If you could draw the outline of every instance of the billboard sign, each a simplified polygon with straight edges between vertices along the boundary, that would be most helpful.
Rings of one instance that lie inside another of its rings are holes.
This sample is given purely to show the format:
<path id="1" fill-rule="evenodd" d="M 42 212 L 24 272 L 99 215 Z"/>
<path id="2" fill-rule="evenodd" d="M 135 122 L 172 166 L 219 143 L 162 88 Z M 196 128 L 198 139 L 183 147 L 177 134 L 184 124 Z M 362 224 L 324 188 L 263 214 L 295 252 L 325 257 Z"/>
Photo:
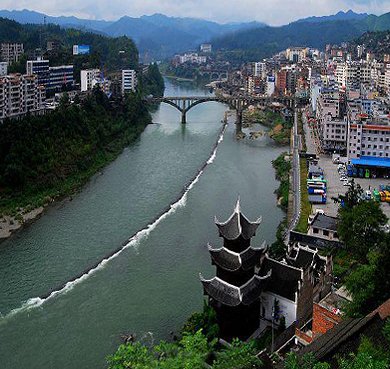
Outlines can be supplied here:
<path id="1" fill-rule="evenodd" d="M 74 45 L 73 48 L 73 55 L 89 55 L 90 50 L 90 46 L 88 45 Z"/>

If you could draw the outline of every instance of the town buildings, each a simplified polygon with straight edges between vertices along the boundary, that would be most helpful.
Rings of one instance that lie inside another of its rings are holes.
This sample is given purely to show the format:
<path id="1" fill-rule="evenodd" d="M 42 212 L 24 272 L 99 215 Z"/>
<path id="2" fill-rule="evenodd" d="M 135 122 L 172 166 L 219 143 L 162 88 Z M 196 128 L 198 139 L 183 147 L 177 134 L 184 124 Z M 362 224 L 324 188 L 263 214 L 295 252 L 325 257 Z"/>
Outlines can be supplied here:
<path id="1" fill-rule="evenodd" d="M 33 114 L 40 114 L 44 113 L 44 109 L 45 91 L 44 87 L 39 85 L 37 76 L 33 75 L 12 74 L 10 75 L 0 77 L 0 120 L 4 120 L 6 118 L 18 118 L 28 113 Z"/>
<path id="2" fill-rule="evenodd" d="M 49 80 L 45 87 L 48 92 L 60 92 L 64 90 L 71 90 L 74 86 L 74 70 L 73 65 L 62 65 L 64 66 L 49 67 Z"/>
<path id="3" fill-rule="evenodd" d="M 2 43 L 1 46 L 1 61 L 6 62 L 10 65 L 19 62 L 19 61 L 21 57 L 24 52 L 24 48 L 23 44 L 13 43 Z"/>
<path id="4" fill-rule="evenodd" d="M 26 68 L 27 75 L 36 75 L 38 79 L 38 84 L 40 85 L 47 86 L 49 83 L 50 77 L 49 64 L 49 60 L 45 60 L 41 58 L 36 59 L 38 60 L 31 60 L 27 61 Z"/>

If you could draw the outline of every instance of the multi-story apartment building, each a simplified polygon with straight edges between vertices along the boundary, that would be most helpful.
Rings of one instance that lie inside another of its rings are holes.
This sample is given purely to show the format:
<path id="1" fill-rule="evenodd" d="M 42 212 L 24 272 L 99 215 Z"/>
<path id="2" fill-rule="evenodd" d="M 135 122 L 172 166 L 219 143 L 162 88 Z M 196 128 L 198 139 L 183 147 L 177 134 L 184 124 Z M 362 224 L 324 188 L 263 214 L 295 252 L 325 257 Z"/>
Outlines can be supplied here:
<path id="1" fill-rule="evenodd" d="M 255 62 L 254 65 L 254 73 L 253 73 L 255 77 L 262 77 L 264 73 L 265 75 L 266 73 L 266 63 L 262 62 Z"/>
<path id="2" fill-rule="evenodd" d="M 27 75 L 36 75 L 38 79 L 38 84 L 46 87 L 49 83 L 50 77 L 49 64 L 49 60 L 46 60 L 39 58 L 37 60 L 33 60 L 27 61 L 26 67 Z"/>
<path id="3" fill-rule="evenodd" d="M 28 113 L 35 114 L 44 114 L 44 109 L 45 91 L 44 87 L 39 85 L 38 82 L 37 76 L 33 75 L 28 75 L 14 74 L 0 77 L 0 120 L 4 120 L 6 118 L 14 118 L 22 116 Z"/>
<path id="4" fill-rule="evenodd" d="M 95 85 L 100 83 L 100 75 L 101 73 L 99 69 L 89 69 L 87 70 L 81 70 L 80 74 L 81 78 L 81 91 L 91 91 Z"/>
<path id="5" fill-rule="evenodd" d="M 317 129 L 320 136 L 321 144 L 323 149 L 329 151 L 337 150 L 338 151 L 345 150 L 346 146 L 347 132 L 347 121 L 344 117 L 344 113 L 345 109 L 344 105 L 344 96 L 338 90 L 332 89 L 322 89 L 320 94 L 318 95 L 316 105 L 316 115 Z"/>
<path id="6" fill-rule="evenodd" d="M 348 139 L 347 148 L 348 160 L 364 157 L 369 157 L 390 158 L 390 118 L 382 117 L 381 121 L 370 119 L 365 113 L 357 116 L 356 121 L 349 122 L 348 133 Z"/>
<path id="7" fill-rule="evenodd" d="M 8 62 L 0 62 L 0 76 L 4 76 L 8 74 Z"/>
<path id="8" fill-rule="evenodd" d="M 329 151 L 338 151 L 338 152 L 346 150 L 347 137 L 348 127 L 347 118 L 334 118 L 330 115 L 326 115 L 322 123 L 322 149 Z"/>
<path id="9" fill-rule="evenodd" d="M 2 43 L 1 46 L 1 60 L 8 63 L 10 65 L 13 63 L 19 62 L 20 58 L 24 52 L 24 48 L 23 44 L 13 43 Z"/>
<path id="10" fill-rule="evenodd" d="M 289 61 L 297 63 L 298 62 L 300 62 L 307 57 L 308 48 L 304 47 L 291 47 L 286 50 L 286 56 Z"/>
<path id="11" fill-rule="evenodd" d="M 49 67 L 49 80 L 46 86 L 46 90 L 49 92 L 55 92 L 62 91 L 64 87 L 68 89 L 72 88 L 74 84 L 74 70 L 73 65 L 62 65 L 64 66 Z"/>
<path id="12" fill-rule="evenodd" d="M 137 79 L 136 72 L 135 70 L 122 70 L 122 81 L 121 88 L 123 96 L 126 92 L 135 92 L 137 83 Z"/>

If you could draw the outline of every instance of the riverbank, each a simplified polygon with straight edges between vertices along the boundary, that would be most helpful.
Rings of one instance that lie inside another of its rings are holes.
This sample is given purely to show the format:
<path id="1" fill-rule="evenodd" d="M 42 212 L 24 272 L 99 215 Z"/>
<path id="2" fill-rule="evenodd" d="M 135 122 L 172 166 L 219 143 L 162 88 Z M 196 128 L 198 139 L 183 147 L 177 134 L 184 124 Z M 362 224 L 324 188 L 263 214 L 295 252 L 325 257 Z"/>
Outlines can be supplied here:
<path id="1" fill-rule="evenodd" d="M 57 200 L 70 197 L 81 189 L 93 175 L 118 157 L 128 145 L 136 140 L 151 121 L 151 117 L 146 107 L 142 105 L 139 97 L 132 97 L 113 108 L 101 91 L 97 93 L 78 106 L 64 106 L 52 114 L 40 117 L 29 117 L 20 121 L 4 123 L 1 127 L 2 141 L 4 145 L 0 151 L 0 155 L 3 159 L 0 169 L 0 235 L 0 239 L 8 238 L 16 231 L 42 214 L 46 206 Z M 20 142 L 32 142 L 27 149 Z M 19 143 L 13 141 L 15 136 L 21 138 Z M 17 160 L 11 161 L 15 156 Z"/>
<path id="2" fill-rule="evenodd" d="M 256 108 L 244 112 L 243 117 L 245 122 L 250 123 L 258 123 L 266 126 L 270 128 L 269 135 L 275 142 L 281 145 L 287 145 L 290 141 L 290 134 L 292 126 L 291 121 L 285 119 L 280 112 L 275 112 L 270 109 L 260 109 Z"/>
<path id="3" fill-rule="evenodd" d="M 287 153 L 283 152 L 277 159 L 273 160 L 272 164 L 275 170 L 275 177 L 280 183 L 279 187 L 274 191 L 278 199 L 278 206 L 285 212 L 286 216 L 280 223 L 277 229 L 276 236 L 276 241 L 272 244 L 270 248 L 270 252 L 271 256 L 277 259 L 281 258 L 285 255 L 286 247 L 284 240 L 284 236 L 285 230 L 287 226 L 287 214 L 289 203 L 290 181 L 291 160 Z"/>

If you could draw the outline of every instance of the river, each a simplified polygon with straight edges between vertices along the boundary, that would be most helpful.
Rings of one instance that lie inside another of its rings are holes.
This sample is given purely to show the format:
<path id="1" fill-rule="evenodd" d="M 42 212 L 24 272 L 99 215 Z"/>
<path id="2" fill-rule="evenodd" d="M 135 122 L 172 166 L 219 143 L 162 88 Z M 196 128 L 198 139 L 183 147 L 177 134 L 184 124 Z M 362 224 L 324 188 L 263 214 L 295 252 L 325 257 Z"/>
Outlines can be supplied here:
<path id="1" fill-rule="evenodd" d="M 207 250 L 207 242 L 217 246 L 221 244 L 214 221 L 215 214 L 223 221 L 230 215 L 239 195 L 244 213 L 253 220 L 262 215 L 263 221 L 252 244 L 260 246 L 263 240 L 273 243 L 277 226 L 284 215 L 276 205 L 274 190 L 278 186 L 271 163 L 285 148 L 275 145 L 266 135 L 257 139 L 236 141 L 236 127 L 231 121 L 224 132 L 221 122 L 227 107 L 219 103 L 211 102 L 195 106 L 187 115 L 187 124 L 182 126 L 180 112 L 163 103 L 153 115 L 153 125 L 149 125 L 139 139 L 122 153 L 116 160 L 95 176 L 85 188 L 71 200 L 59 202 L 47 209 L 44 216 L 0 244 L 0 368 L 104 368 L 106 356 L 113 353 L 120 342 L 121 333 L 136 333 L 138 338 L 168 339 L 171 332 L 179 330 L 189 315 L 203 307 L 203 295 L 198 273 L 210 278 L 215 274 Z M 166 95 L 207 95 L 208 91 L 188 85 L 166 81 Z M 108 259 L 122 245 L 126 246 Z"/>

